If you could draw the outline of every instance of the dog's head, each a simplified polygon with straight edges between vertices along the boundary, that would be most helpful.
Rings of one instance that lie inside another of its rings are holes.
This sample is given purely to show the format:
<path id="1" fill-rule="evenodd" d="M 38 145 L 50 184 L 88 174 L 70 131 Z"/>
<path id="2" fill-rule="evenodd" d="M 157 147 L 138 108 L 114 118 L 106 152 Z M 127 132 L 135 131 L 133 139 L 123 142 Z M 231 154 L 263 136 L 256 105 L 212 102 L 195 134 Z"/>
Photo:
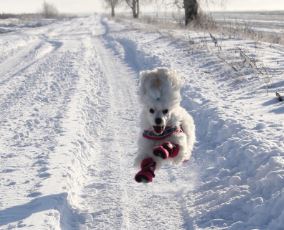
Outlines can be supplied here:
<path id="1" fill-rule="evenodd" d="M 144 107 L 142 115 L 147 118 L 142 120 L 148 124 L 146 126 L 152 127 L 155 133 L 160 134 L 163 132 L 166 126 L 170 126 L 173 111 L 175 107 L 179 106 L 181 98 L 180 93 L 180 89 L 181 83 L 179 78 L 176 72 L 172 70 L 165 68 L 159 68 L 152 70 L 148 71 L 144 71 L 140 73 L 140 99 Z"/>

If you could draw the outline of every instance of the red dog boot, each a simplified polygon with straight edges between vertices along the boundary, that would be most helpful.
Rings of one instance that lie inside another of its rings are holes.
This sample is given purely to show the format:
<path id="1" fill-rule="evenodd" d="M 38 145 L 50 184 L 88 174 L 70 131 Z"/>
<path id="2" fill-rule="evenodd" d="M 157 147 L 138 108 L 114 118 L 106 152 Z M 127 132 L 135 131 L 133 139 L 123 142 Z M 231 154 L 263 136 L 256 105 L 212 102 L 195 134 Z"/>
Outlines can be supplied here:
<path id="1" fill-rule="evenodd" d="M 160 157 L 164 159 L 167 159 L 169 156 L 169 151 L 162 145 L 160 146 L 158 146 L 153 149 L 153 154 L 156 156 Z"/>
<path id="2" fill-rule="evenodd" d="M 177 156 L 179 152 L 179 145 L 175 144 L 172 144 L 171 142 L 166 142 L 161 146 L 169 153 L 169 157 L 173 158 Z"/>
<path id="3" fill-rule="evenodd" d="M 156 167 L 156 162 L 151 158 L 147 158 L 143 160 L 141 164 L 141 170 L 136 174 L 135 178 L 136 182 L 141 183 L 141 182 L 146 183 L 152 182 L 152 181 L 155 176 L 154 172 Z"/>

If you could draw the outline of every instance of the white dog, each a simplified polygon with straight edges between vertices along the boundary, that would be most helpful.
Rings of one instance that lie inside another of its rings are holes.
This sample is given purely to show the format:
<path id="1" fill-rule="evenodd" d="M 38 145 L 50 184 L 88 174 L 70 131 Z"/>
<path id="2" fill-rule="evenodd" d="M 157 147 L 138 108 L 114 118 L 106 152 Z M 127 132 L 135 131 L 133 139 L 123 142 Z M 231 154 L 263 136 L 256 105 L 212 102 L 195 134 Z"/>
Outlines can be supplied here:
<path id="1" fill-rule="evenodd" d="M 181 82 L 176 72 L 166 68 L 158 68 L 153 70 L 141 72 L 140 77 L 140 99 L 143 106 L 143 110 L 141 116 L 141 120 L 142 132 L 140 136 L 139 143 L 138 155 L 135 161 L 136 166 L 141 167 L 141 170 L 136 174 L 135 179 L 138 182 L 151 182 L 155 176 L 154 171 L 161 166 L 162 163 L 166 161 L 170 161 L 177 164 L 189 159 L 195 142 L 195 126 L 192 118 L 185 109 L 180 106 L 181 97 L 180 92 Z"/>

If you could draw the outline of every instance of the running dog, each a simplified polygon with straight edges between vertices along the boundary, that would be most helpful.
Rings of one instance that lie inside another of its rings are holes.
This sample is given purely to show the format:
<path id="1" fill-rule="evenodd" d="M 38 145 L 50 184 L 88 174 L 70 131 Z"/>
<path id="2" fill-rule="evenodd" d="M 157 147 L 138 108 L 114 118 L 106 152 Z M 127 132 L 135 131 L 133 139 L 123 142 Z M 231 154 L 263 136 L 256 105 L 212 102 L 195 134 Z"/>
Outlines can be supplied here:
<path id="1" fill-rule="evenodd" d="M 139 94 L 141 103 L 143 107 L 141 115 L 141 126 L 142 130 L 138 144 L 138 155 L 135 160 L 135 165 L 138 166 L 140 171 L 135 176 L 135 180 L 139 183 L 148 183 L 152 181 L 155 176 L 154 171 L 160 168 L 164 162 L 172 162 L 176 164 L 189 160 L 192 152 L 195 141 L 195 127 L 193 119 L 184 108 L 180 107 L 181 98 L 180 91 L 181 85 L 181 81 L 176 71 L 165 68 L 156 68 L 158 69 L 140 72 L 140 79 Z"/>

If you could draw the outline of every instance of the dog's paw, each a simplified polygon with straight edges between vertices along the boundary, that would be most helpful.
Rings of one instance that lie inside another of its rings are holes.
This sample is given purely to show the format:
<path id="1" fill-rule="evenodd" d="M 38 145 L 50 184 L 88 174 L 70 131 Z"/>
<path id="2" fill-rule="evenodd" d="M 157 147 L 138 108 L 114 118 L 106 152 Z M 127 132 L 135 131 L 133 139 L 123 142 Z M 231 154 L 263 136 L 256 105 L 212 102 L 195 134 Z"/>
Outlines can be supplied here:
<path id="1" fill-rule="evenodd" d="M 167 149 L 162 146 L 158 146 L 153 149 L 153 153 L 154 155 L 163 159 L 167 159 L 169 157 L 169 153 Z"/>

